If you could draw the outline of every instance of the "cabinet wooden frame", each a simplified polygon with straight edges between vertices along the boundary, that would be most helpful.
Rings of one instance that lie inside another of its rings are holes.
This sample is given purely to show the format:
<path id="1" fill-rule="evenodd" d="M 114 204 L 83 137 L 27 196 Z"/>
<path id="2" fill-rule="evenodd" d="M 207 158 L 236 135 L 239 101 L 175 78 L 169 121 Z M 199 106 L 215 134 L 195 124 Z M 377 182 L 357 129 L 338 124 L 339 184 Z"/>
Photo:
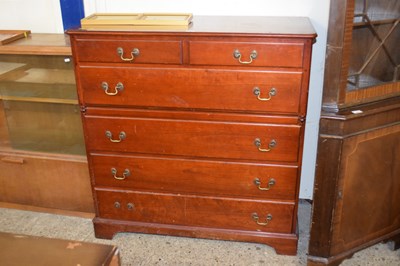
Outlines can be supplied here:
<path id="1" fill-rule="evenodd" d="M 400 119 L 400 91 L 398 78 L 390 82 L 380 83 L 356 90 L 348 90 L 348 79 L 352 56 L 352 43 L 360 36 L 352 32 L 374 23 L 381 25 L 394 24 L 398 32 L 400 12 L 397 1 L 397 8 L 389 11 L 395 14 L 394 18 L 373 22 L 354 21 L 355 11 L 369 3 L 382 4 L 389 3 L 396 4 L 396 1 L 341 0 L 331 2 L 327 43 L 322 110 L 320 124 L 312 213 L 308 261 L 308 265 L 338 265 L 344 260 L 360 250 L 382 241 L 393 241 L 393 248 L 399 248 L 400 223 L 400 194 L 395 191 L 400 191 L 400 164 L 398 159 L 400 154 L 400 135 L 399 131 Z M 396 35 L 397 44 L 400 36 Z"/>

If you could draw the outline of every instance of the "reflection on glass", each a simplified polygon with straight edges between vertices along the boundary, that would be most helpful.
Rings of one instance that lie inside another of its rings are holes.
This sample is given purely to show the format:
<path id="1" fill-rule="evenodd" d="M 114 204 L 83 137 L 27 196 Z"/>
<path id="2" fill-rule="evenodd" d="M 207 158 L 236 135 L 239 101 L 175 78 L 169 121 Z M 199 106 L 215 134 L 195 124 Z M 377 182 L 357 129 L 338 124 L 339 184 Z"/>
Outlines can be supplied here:
<path id="1" fill-rule="evenodd" d="M 0 55 L 0 144 L 1 150 L 13 150 L 84 155 L 85 151 L 79 107 L 78 107 L 74 74 L 72 68 L 72 63 L 60 56 L 34 56 Z"/>

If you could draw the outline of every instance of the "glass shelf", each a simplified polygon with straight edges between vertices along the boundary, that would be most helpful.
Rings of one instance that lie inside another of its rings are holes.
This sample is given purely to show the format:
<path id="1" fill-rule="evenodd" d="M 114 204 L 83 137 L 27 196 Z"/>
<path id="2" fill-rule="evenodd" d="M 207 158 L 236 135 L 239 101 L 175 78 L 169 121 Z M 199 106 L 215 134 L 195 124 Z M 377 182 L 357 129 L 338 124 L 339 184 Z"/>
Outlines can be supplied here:
<path id="1" fill-rule="evenodd" d="M 32 68 L 30 69 L 14 71 L 11 73 L 3 74 L 3 78 L 0 81 L 0 98 L 4 100 L 45 102 L 77 104 L 76 85 L 75 87 L 73 72 L 70 70 L 42 69 Z"/>
<path id="2" fill-rule="evenodd" d="M 85 155 L 85 149 L 79 108 L 77 98 L 74 73 L 70 59 L 63 56 L 9 55 L 0 55 L 0 150 L 5 151 L 13 151 L 76 155 Z"/>

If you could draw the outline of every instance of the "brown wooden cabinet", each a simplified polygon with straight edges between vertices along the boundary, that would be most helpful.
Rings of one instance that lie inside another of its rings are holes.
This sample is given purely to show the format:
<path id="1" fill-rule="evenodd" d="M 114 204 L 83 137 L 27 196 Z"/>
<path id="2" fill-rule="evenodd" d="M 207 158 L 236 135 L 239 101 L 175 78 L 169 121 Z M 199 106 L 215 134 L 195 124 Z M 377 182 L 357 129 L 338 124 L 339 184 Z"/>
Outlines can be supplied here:
<path id="1" fill-rule="evenodd" d="M 85 154 L 85 149 L 82 126 L 77 98 L 71 51 L 68 40 L 64 35 L 50 34 L 33 34 L 28 37 L 0 47 L 0 164 L 1 168 L 0 179 L 0 202 L 4 203 L 83 212 L 93 212 L 93 208 L 89 176 Z"/>
<path id="2" fill-rule="evenodd" d="M 69 32 L 74 56 L 79 98 L 82 112 L 87 152 L 96 204 L 95 231 L 97 237 L 110 238 L 116 233 L 126 231 L 243 241 L 251 241 L 269 244 L 282 254 L 297 254 L 297 213 L 299 178 L 302 154 L 311 53 L 311 48 L 316 35 L 308 20 L 303 18 L 227 17 L 194 17 L 193 23 L 188 30 L 168 31 L 109 31 L 75 30 Z"/>
<path id="3" fill-rule="evenodd" d="M 308 261 L 310 265 L 337 265 L 357 251 L 384 240 L 394 240 L 394 247 L 399 247 L 400 231 L 400 74 L 400 51 L 398 45 L 400 41 L 400 1 L 356 0 L 346 1 L 331 1 L 322 110 L 315 182 Z"/>

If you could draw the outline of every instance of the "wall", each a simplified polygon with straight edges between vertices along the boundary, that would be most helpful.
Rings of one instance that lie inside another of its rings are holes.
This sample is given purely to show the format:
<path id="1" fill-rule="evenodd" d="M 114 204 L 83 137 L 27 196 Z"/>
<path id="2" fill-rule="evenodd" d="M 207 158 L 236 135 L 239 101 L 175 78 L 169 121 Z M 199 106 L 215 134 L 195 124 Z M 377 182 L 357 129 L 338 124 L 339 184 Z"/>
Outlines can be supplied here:
<path id="1" fill-rule="evenodd" d="M 62 19 L 61 15 L 60 4 L 58 0 L 0 0 L 0 29 L 16 29 L 31 30 L 32 32 L 55 33 L 63 33 L 63 28 Z"/>
<path id="2" fill-rule="evenodd" d="M 264 16 L 306 16 L 310 18 L 318 34 L 317 42 L 313 48 L 313 54 L 310 85 L 310 89 L 303 164 L 300 198 L 312 199 L 318 130 L 322 90 L 328 15 L 330 0 L 252 0 L 167 0 L 84 0 L 86 16 L 96 12 L 188 12 L 197 15 L 241 15 Z M 63 32 L 58 0 L 0 0 L 0 24 L 2 29 L 30 29 L 34 32 L 54 32 L 59 33 Z"/>

